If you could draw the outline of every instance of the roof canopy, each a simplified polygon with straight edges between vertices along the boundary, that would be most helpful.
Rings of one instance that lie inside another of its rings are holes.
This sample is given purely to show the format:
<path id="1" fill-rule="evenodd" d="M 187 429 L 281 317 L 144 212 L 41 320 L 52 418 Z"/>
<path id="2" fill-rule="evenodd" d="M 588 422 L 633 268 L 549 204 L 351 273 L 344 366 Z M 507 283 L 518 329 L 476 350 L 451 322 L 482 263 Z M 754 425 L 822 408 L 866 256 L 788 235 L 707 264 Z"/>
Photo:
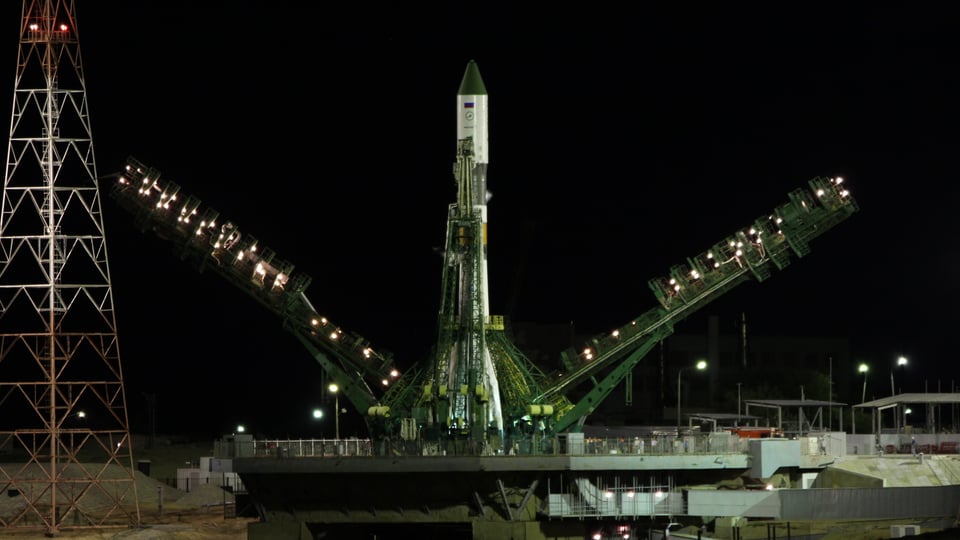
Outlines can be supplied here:
<path id="1" fill-rule="evenodd" d="M 945 404 L 960 403 L 960 393 L 905 393 L 865 402 L 860 404 L 853 405 L 854 408 L 873 408 L 884 409 L 894 405 L 922 403 L 929 404 Z"/>

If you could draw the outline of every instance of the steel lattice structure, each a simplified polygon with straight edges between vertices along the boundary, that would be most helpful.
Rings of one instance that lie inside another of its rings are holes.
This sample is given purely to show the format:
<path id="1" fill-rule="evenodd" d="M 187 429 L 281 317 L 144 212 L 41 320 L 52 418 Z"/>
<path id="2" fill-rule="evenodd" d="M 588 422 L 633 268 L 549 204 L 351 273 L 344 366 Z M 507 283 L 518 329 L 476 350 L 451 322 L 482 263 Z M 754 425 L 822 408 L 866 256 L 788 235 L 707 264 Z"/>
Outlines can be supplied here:
<path id="1" fill-rule="evenodd" d="M 24 0 L 0 221 L 0 491 L 19 500 L 14 512 L 0 513 L 0 528 L 44 528 L 48 536 L 70 528 L 139 525 L 140 518 L 108 260 L 74 0 Z"/>

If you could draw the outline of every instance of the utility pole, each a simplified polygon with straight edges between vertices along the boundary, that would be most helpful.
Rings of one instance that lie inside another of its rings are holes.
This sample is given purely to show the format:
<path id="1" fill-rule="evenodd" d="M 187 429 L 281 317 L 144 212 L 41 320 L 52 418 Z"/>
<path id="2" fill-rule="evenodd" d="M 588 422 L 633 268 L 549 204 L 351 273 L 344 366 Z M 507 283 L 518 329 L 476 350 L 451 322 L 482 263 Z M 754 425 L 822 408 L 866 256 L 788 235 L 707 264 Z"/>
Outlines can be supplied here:
<path id="1" fill-rule="evenodd" d="M 738 398 L 737 421 L 737 425 L 739 426 L 741 422 L 741 390 L 742 382 L 737 382 Z"/>
<path id="2" fill-rule="evenodd" d="M 829 416 L 828 425 L 828 430 L 832 431 L 832 367 L 832 355 L 828 359 L 828 412 Z"/>

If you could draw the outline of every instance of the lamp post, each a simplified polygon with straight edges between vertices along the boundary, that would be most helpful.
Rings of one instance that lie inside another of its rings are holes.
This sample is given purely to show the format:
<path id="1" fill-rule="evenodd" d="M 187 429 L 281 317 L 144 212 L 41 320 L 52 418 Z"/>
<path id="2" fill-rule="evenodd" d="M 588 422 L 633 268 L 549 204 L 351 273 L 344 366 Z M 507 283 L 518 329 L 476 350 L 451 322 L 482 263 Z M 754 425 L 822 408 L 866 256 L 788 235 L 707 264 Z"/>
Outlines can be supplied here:
<path id="1" fill-rule="evenodd" d="M 900 388 L 901 394 L 903 391 L 902 386 L 904 369 L 908 362 L 908 359 L 902 355 L 897 358 L 896 366 L 900 368 L 901 376 L 901 383 Z M 894 388 L 894 377 L 893 370 L 891 370 L 891 377 L 892 395 L 896 395 Z"/>
<path id="2" fill-rule="evenodd" d="M 319 423 L 322 420 L 323 416 L 323 411 L 321 408 L 317 407 L 312 410 L 312 418 Z M 322 425 L 320 430 L 321 440 L 322 438 Z"/>
<path id="3" fill-rule="evenodd" d="M 337 384 L 331 383 L 328 387 L 329 392 L 335 395 L 335 439 L 339 440 L 339 416 L 340 412 L 339 407 L 339 399 L 338 392 L 339 388 Z"/>
<path id="4" fill-rule="evenodd" d="M 678 437 L 680 433 L 682 417 L 681 412 L 681 377 L 683 370 L 692 366 L 685 366 L 678 369 L 677 386 L 677 429 Z M 704 370 L 707 366 L 707 362 L 704 360 L 699 360 L 694 367 L 698 370 Z"/>
<path id="5" fill-rule="evenodd" d="M 741 390 L 742 382 L 737 382 L 738 398 L 738 406 L 737 421 L 737 425 L 738 427 L 741 421 Z"/>
<path id="6" fill-rule="evenodd" d="M 867 381 L 867 373 L 869 370 L 868 364 L 862 363 L 859 366 L 858 371 L 864 375 L 863 387 L 862 394 L 862 398 L 861 403 L 865 402 L 866 387 Z"/>

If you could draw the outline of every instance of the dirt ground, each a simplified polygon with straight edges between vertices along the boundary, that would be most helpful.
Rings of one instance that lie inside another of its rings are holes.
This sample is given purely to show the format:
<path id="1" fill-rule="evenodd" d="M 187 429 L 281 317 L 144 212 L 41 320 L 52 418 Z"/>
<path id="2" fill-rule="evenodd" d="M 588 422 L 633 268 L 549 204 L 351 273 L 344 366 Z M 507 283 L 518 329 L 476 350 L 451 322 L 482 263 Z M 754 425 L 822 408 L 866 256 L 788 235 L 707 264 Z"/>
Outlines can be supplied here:
<path id="1" fill-rule="evenodd" d="M 200 485 L 186 492 L 171 486 L 170 482 L 176 483 L 177 468 L 193 468 L 201 457 L 212 455 L 212 449 L 202 445 L 170 445 L 136 451 L 135 458 L 150 460 L 152 465 L 149 477 L 138 470 L 134 472 L 140 519 L 139 527 L 134 523 L 102 528 L 72 528 L 65 526 L 56 534 L 49 536 L 45 530 L 12 527 L 0 529 L 0 538 L 29 539 L 52 538 L 83 539 L 178 540 L 230 540 L 247 538 L 247 526 L 257 518 L 235 517 L 233 494 L 215 485 Z M 18 497 L 0 497 L 0 512 L 9 517 L 18 511 Z M 132 516 L 137 516 L 136 508 L 124 505 L 125 512 Z"/>
<path id="2" fill-rule="evenodd" d="M 141 519 L 141 527 L 64 530 L 53 538 L 62 538 L 90 540 L 125 539 L 133 540 L 245 540 L 247 536 L 247 525 L 257 520 L 250 518 L 224 518 L 221 512 L 209 512 L 203 513 L 187 513 L 156 519 Z M 31 539 L 48 538 L 43 531 L 32 531 L 8 529 L 0 531 L 0 537 L 5 538 Z"/>

